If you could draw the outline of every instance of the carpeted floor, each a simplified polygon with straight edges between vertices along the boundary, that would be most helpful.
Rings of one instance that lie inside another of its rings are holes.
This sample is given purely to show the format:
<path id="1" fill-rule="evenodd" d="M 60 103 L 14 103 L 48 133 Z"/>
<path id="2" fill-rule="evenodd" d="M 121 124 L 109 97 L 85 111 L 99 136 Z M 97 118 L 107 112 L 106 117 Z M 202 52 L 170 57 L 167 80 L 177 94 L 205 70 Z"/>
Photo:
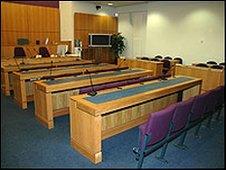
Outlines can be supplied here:
<path id="1" fill-rule="evenodd" d="M 55 129 L 49 130 L 41 125 L 34 117 L 34 103 L 29 103 L 27 111 L 20 109 L 14 102 L 12 97 L 7 97 L 1 94 L 1 168 L 83 168 L 136 168 L 136 163 L 135 158 L 132 152 L 132 147 L 137 146 L 138 132 L 138 128 L 137 127 L 120 134 L 107 139 L 102 142 L 102 147 L 103 159 L 102 163 L 95 165 L 76 151 L 70 146 L 69 121 L 69 116 L 63 116 L 55 119 Z M 220 122 L 214 121 L 212 123 L 213 129 L 208 129 L 203 126 L 200 130 L 201 139 L 196 139 L 193 135 L 194 129 L 190 130 L 186 139 L 186 144 L 189 148 L 189 150 L 181 150 L 173 146 L 174 140 L 169 144 L 165 158 L 170 162 L 167 164 L 160 162 L 153 157 L 161 150 L 158 150 L 144 159 L 143 168 L 224 168 L 224 117 L 222 113 Z"/>

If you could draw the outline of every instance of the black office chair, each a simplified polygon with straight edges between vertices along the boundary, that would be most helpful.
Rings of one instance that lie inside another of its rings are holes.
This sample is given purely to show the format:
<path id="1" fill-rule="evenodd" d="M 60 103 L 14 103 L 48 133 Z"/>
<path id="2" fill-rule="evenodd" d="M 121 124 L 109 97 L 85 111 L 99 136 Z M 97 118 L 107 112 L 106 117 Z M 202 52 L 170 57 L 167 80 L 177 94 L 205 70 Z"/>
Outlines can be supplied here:
<path id="1" fill-rule="evenodd" d="M 208 65 L 204 63 L 199 63 L 194 66 L 200 67 L 203 67 L 208 68 Z"/>
<path id="2" fill-rule="evenodd" d="M 147 57 L 142 57 L 139 59 L 144 60 L 149 60 L 149 58 Z"/>
<path id="3" fill-rule="evenodd" d="M 172 57 L 168 56 L 167 56 L 163 58 L 167 60 L 172 60 Z"/>
<path id="4" fill-rule="evenodd" d="M 161 78 L 159 79 L 166 80 L 166 76 L 169 71 L 170 71 L 171 67 L 171 62 L 169 60 L 165 59 L 161 60 L 162 63 L 163 61 L 163 66 Z"/>
<path id="5" fill-rule="evenodd" d="M 217 62 L 213 61 L 208 61 L 207 64 L 212 64 L 217 65 Z"/>
<path id="6" fill-rule="evenodd" d="M 158 55 L 153 58 L 162 59 L 163 57 L 159 55 Z"/>
<path id="7" fill-rule="evenodd" d="M 14 50 L 14 58 L 25 58 L 26 56 L 26 54 L 23 48 L 24 47 L 15 47 Z"/>
<path id="8" fill-rule="evenodd" d="M 222 66 L 223 66 L 224 68 L 225 64 L 224 62 L 218 64 Z"/>
<path id="9" fill-rule="evenodd" d="M 179 57 L 176 57 L 172 60 L 177 60 L 179 64 L 183 64 L 183 59 Z"/>
<path id="10" fill-rule="evenodd" d="M 215 69 L 223 69 L 224 67 L 220 65 L 213 65 L 211 66 L 210 67 L 210 68 Z"/>
<path id="11" fill-rule="evenodd" d="M 148 60 L 152 61 L 156 61 L 158 62 L 161 61 L 157 58 L 152 58 Z"/>
<path id="12" fill-rule="evenodd" d="M 42 55 L 42 57 L 50 57 L 50 55 L 48 49 L 45 47 L 39 47 L 39 55 Z"/>

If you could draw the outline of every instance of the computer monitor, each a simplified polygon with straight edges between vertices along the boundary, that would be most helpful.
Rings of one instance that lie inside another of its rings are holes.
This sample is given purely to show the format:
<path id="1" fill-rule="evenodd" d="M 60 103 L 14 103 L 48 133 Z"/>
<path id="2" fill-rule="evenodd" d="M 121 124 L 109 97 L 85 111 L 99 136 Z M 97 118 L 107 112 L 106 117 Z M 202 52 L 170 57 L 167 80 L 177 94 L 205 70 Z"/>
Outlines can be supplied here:
<path id="1" fill-rule="evenodd" d="M 68 45 L 58 45 L 57 48 L 57 55 L 61 56 L 65 56 L 65 54 L 68 50 Z"/>

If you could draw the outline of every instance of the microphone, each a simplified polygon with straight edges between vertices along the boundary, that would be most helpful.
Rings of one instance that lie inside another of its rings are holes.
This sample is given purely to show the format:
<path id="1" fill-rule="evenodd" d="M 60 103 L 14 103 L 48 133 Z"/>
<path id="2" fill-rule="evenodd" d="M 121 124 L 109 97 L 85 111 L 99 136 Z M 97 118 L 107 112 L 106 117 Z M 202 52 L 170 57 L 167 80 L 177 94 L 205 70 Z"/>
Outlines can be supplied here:
<path id="1" fill-rule="evenodd" d="M 125 61 L 127 60 L 124 58 L 122 58 L 124 59 L 119 62 L 121 63 L 119 63 L 117 68 L 116 71 L 121 71 L 120 68 L 121 64 Z"/>
<path id="2" fill-rule="evenodd" d="M 52 77 L 52 73 L 53 61 L 51 59 L 51 61 L 50 74 L 48 78 L 46 79 L 51 81 L 55 79 Z"/>
<path id="3" fill-rule="evenodd" d="M 90 72 L 86 69 L 86 71 L 89 75 L 90 82 L 92 89 L 92 91 L 87 93 L 87 94 L 91 96 L 95 96 L 97 93 L 94 89 L 91 76 Z"/>

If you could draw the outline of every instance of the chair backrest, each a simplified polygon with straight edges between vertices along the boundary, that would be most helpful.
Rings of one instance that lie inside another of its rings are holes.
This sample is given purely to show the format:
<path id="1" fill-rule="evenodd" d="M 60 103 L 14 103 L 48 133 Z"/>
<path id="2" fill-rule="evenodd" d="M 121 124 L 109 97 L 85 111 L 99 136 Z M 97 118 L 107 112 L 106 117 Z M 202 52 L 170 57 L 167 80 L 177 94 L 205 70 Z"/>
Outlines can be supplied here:
<path id="1" fill-rule="evenodd" d="M 210 68 L 215 69 L 223 69 L 224 67 L 220 65 L 213 65 L 211 66 L 210 67 Z"/>
<path id="2" fill-rule="evenodd" d="M 206 110 L 206 104 L 208 101 L 207 102 L 208 98 L 207 93 L 205 93 L 195 96 L 191 111 L 191 119 L 189 120 L 194 121 L 202 117 L 204 114 Z"/>
<path id="3" fill-rule="evenodd" d="M 160 61 L 163 62 L 163 68 L 168 68 L 169 70 L 171 66 L 171 62 L 168 60 L 164 59 Z"/>
<path id="4" fill-rule="evenodd" d="M 207 64 L 216 64 L 217 66 L 217 62 L 213 61 L 208 61 Z"/>
<path id="5" fill-rule="evenodd" d="M 142 57 L 139 59 L 144 60 L 149 60 L 149 58 L 147 57 Z"/>
<path id="6" fill-rule="evenodd" d="M 186 123 L 188 122 L 189 114 L 191 113 L 191 109 L 194 101 L 194 97 L 191 97 L 191 98 L 185 101 L 182 101 L 176 104 L 176 108 L 173 115 L 172 122 L 174 127 L 172 131 L 171 132 L 173 133 L 178 131 L 185 127 Z"/>
<path id="7" fill-rule="evenodd" d="M 48 49 L 45 47 L 39 47 L 39 55 L 42 55 L 42 57 L 50 57 L 50 55 Z"/>
<path id="8" fill-rule="evenodd" d="M 157 58 L 152 58 L 148 60 L 153 61 L 159 61 L 157 62 L 161 61 Z"/>
<path id="9" fill-rule="evenodd" d="M 145 123 L 145 128 L 141 128 L 139 129 L 143 132 L 139 133 L 144 135 L 147 134 L 151 134 L 151 139 L 147 146 L 152 145 L 160 141 L 165 138 L 168 133 L 170 126 L 170 122 L 172 119 L 174 110 L 175 110 L 176 105 L 174 104 L 169 106 L 164 109 L 150 114 L 149 118 L 146 124 Z M 144 136 L 140 136 L 140 137 L 141 142 L 144 138 Z"/>
<path id="10" fill-rule="evenodd" d="M 218 65 L 225 66 L 225 63 L 223 62 L 222 63 L 218 63 L 220 64 Z"/>
<path id="11" fill-rule="evenodd" d="M 159 55 L 158 55 L 153 58 L 162 59 L 163 57 Z"/>
<path id="12" fill-rule="evenodd" d="M 214 92 L 216 96 L 215 101 L 216 99 L 216 104 L 217 108 L 218 106 L 223 104 L 224 102 L 224 86 L 220 86 L 218 87 L 214 89 L 213 88 L 213 92 Z"/>
<path id="13" fill-rule="evenodd" d="M 25 51 L 24 51 L 23 47 L 15 47 L 14 50 L 14 58 L 22 58 L 26 57 Z"/>
<path id="14" fill-rule="evenodd" d="M 172 60 L 172 57 L 168 56 L 167 56 L 163 58 L 167 60 Z"/>
<path id="15" fill-rule="evenodd" d="M 217 95 L 214 90 L 211 90 L 207 91 L 205 95 L 206 95 L 206 101 L 205 106 L 206 104 L 204 114 L 207 113 L 214 112 L 217 102 L 216 99 L 217 101 Z"/>
<path id="16" fill-rule="evenodd" d="M 179 61 L 179 64 L 183 64 L 183 59 L 179 57 L 176 57 L 172 60 L 176 60 Z"/>
<path id="17" fill-rule="evenodd" d="M 194 66 L 200 67 L 204 67 L 208 68 L 208 65 L 204 63 L 199 63 Z"/>

